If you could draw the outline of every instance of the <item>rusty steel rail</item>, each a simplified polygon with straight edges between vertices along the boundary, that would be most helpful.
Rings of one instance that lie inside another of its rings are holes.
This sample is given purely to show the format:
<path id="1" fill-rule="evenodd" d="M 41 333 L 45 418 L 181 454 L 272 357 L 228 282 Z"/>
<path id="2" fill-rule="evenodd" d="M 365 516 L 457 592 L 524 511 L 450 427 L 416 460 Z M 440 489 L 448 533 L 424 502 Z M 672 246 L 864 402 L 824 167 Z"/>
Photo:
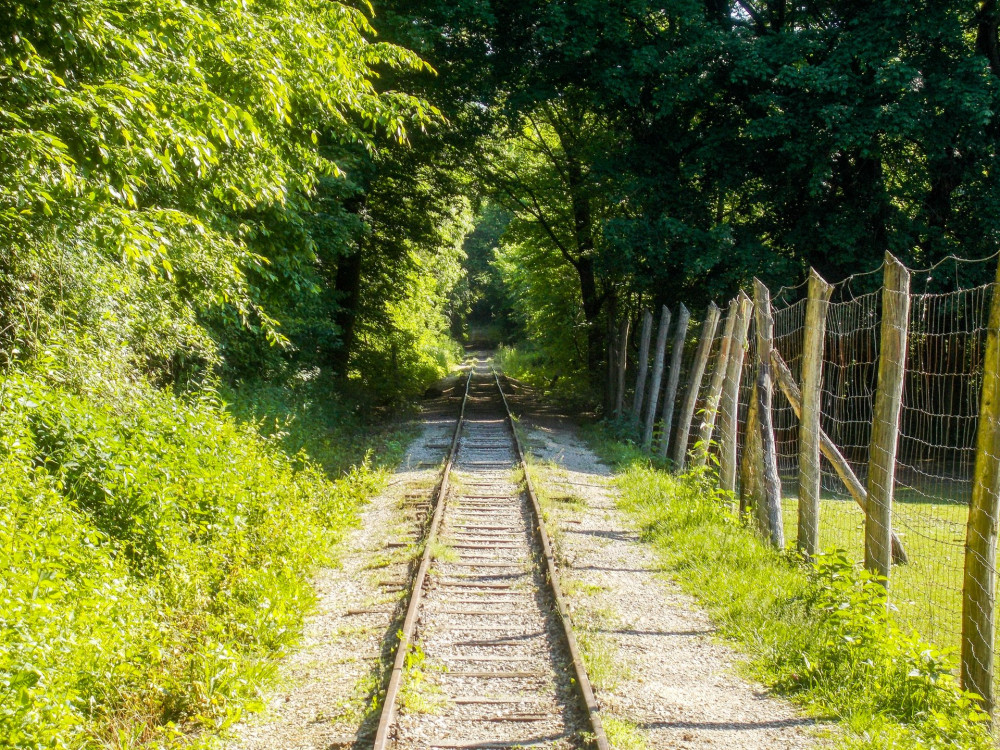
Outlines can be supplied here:
<path id="1" fill-rule="evenodd" d="M 551 542 L 544 525 L 541 507 L 537 497 L 511 411 L 498 374 L 494 368 L 493 373 L 497 387 L 502 399 L 513 438 L 516 453 L 524 474 L 526 490 L 530 500 L 534 516 L 536 532 L 540 541 L 546 568 L 546 578 L 549 583 L 575 674 L 575 682 L 590 722 L 597 750 L 611 750 L 600 716 L 600 708 L 596 700 L 573 630 L 569 612 L 560 588 L 558 573 Z"/>
<path id="2" fill-rule="evenodd" d="M 447 492 L 450 475 L 461 434 L 470 387 L 475 369 L 473 365 L 469 372 L 461 405 L 447 460 L 443 470 L 441 479 L 432 497 L 434 511 L 426 536 L 421 560 L 412 584 L 411 594 L 395 655 L 392 671 L 384 699 L 374 742 L 373 750 L 384 750 L 388 745 L 390 728 L 395 717 L 397 699 L 416 623 L 425 580 L 431 563 L 432 547 L 437 535 L 443 513 L 444 499 Z"/>
<path id="3" fill-rule="evenodd" d="M 572 677 L 591 729 L 593 747 L 597 750 L 610 750 L 597 703 L 571 624 L 570 615 L 561 591 L 551 540 L 544 526 L 541 508 L 531 478 L 507 398 L 495 369 L 491 368 L 494 381 L 503 403 L 506 423 L 510 430 L 517 464 L 523 469 L 526 493 L 530 501 L 534 535 L 537 539 L 544 559 L 545 579 L 549 586 L 561 626 L 561 631 L 572 665 Z M 464 396 L 449 453 L 440 482 L 432 497 L 434 509 L 425 539 L 425 545 L 417 572 L 413 578 L 411 592 L 390 678 L 382 705 L 380 719 L 372 750 L 387 750 L 390 746 L 390 732 L 396 717 L 396 705 L 405 670 L 406 658 L 412 644 L 414 632 L 423 596 L 424 585 L 431 563 L 431 548 L 438 536 L 443 516 L 450 475 L 460 440 L 472 378 L 475 370 L 473 366 L 466 384 Z"/>

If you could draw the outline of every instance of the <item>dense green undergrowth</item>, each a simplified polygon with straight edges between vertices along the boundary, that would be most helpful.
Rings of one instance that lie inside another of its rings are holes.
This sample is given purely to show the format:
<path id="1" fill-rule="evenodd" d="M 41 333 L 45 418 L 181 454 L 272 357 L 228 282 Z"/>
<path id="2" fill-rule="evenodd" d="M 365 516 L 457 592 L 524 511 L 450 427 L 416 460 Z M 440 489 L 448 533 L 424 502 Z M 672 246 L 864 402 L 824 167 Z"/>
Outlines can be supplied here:
<path id="1" fill-rule="evenodd" d="M 574 366 L 570 360 L 560 358 L 541 347 L 526 345 L 511 346 L 501 345 L 496 350 L 493 360 L 496 367 L 510 378 L 530 385 L 537 393 L 548 401 L 566 405 L 590 408 L 597 398 L 586 371 Z"/>
<path id="2" fill-rule="evenodd" d="M 839 721 L 843 731 L 834 731 L 840 746 L 856 748 L 993 748 L 977 698 L 961 691 L 955 678 L 956 656 L 938 649 L 914 635 L 901 631 L 889 615 L 884 589 L 875 577 L 852 564 L 842 551 L 830 550 L 811 566 L 788 553 L 775 552 L 730 510 L 729 499 L 717 490 L 714 473 L 705 469 L 678 476 L 652 465 L 647 457 L 599 430 L 590 432 L 594 446 L 616 467 L 622 507 L 632 515 L 645 537 L 655 545 L 669 573 L 706 606 L 722 635 L 738 644 L 749 656 L 748 668 L 757 679 L 809 708 L 814 714 Z"/>
<path id="3" fill-rule="evenodd" d="M 287 456 L 305 456 L 334 478 L 349 471 L 363 459 L 367 468 L 380 469 L 394 466 L 400 457 L 407 434 L 390 420 L 413 406 L 416 393 L 395 391 L 382 401 L 377 394 L 321 373 L 312 376 L 280 382 L 252 381 L 223 388 L 221 393 L 228 412 L 241 422 L 252 423 L 261 436 L 276 443 Z M 439 378 L 447 371 L 442 367 L 433 374 Z"/>
<path id="4" fill-rule="evenodd" d="M 369 433 L 348 404 L 324 398 L 320 382 L 289 389 L 248 385 L 227 394 L 236 404 L 229 408 L 211 388 L 182 396 L 143 385 L 115 386 L 100 393 L 61 386 L 44 377 L 21 372 L 0 380 L 0 657 L 0 746 L 19 748 L 136 747 L 170 742 L 197 729 L 223 727 L 256 701 L 260 686 L 274 674 L 275 657 L 295 641 L 313 597 L 308 575 L 317 565 L 330 562 L 332 549 L 356 517 L 356 507 L 383 482 L 383 472 L 364 457 L 380 441 L 385 462 L 399 453 L 400 442 L 378 434 L 361 442 L 347 435 Z"/>

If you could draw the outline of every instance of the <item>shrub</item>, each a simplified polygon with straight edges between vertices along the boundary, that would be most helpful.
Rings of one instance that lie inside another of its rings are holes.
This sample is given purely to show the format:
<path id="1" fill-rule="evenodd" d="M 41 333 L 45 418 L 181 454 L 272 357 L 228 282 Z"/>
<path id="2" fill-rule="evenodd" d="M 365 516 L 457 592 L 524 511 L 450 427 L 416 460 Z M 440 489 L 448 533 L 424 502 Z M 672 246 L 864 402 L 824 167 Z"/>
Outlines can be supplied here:
<path id="1" fill-rule="evenodd" d="M 217 396 L 208 390 L 185 398 L 141 386 L 116 400 L 74 393 L 25 374 L 0 381 L 0 637 L 0 737 L 15 748 L 78 747 L 93 742 L 152 742 L 182 728 L 224 725 L 237 717 L 272 671 L 273 656 L 295 640 L 312 595 L 307 576 L 351 523 L 357 503 L 374 490 L 381 476 L 364 464 L 334 483 L 303 453 L 293 461 L 279 449 L 278 438 L 265 438 L 227 415 Z"/>

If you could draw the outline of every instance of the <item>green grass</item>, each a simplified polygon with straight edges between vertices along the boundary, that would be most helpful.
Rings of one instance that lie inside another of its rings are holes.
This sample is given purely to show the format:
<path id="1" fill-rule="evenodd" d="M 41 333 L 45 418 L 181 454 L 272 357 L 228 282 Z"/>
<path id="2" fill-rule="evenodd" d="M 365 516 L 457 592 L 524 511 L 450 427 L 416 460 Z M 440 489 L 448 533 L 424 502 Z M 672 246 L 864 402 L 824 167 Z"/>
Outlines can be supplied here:
<path id="1" fill-rule="evenodd" d="M 806 565 L 794 555 L 773 550 L 731 512 L 729 499 L 720 496 L 710 472 L 676 476 L 654 465 L 635 449 L 590 431 L 591 444 L 616 468 L 621 507 L 632 516 L 645 539 L 655 545 L 664 565 L 677 582 L 705 606 L 723 635 L 747 654 L 747 669 L 751 675 L 818 715 L 838 720 L 837 743 L 846 748 L 992 748 L 983 717 L 972 698 L 960 691 L 953 676 L 954 658 L 924 641 L 906 634 L 889 618 L 882 586 L 850 561 L 853 553 L 825 555 L 816 567 Z M 898 588 L 919 586 L 921 573 L 916 567 L 899 575 Z M 836 501 L 824 502 L 824 513 L 837 511 Z M 915 540 L 910 539 L 911 556 L 923 552 Z M 857 536 L 847 525 L 842 533 Z"/>
<path id="2" fill-rule="evenodd" d="M 914 630 L 943 647 L 957 649 L 960 645 L 961 621 L 961 595 L 964 559 L 964 537 L 969 508 L 964 504 L 953 502 L 932 502 L 899 493 L 894 504 L 894 523 L 909 557 L 908 564 L 893 566 L 890 583 L 890 601 L 897 610 L 896 617 L 901 627 Z M 820 509 L 820 539 L 822 548 L 836 547 L 846 551 L 851 560 L 864 560 L 863 513 L 851 498 L 823 497 Z M 797 516 L 797 499 L 786 496 L 783 501 L 783 514 L 786 540 L 791 546 L 796 538 Z"/>
<path id="3" fill-rule="evenodd" d="M 642 730 L 633 723 L 609 716 L 602 719 L 606 735 L 612 746 L 617 750 L 649 750 L 649 746 L 644 737 Z"/>
<path id="4" fill-rule="evenodd" d="M 97 393 L 64 387 L 41 376 L 21 372 L 0 380 L 0 679 L 0 745 L 16 748 L 158 747 L 184 744 L 193 731 L 222 729 L 259 704 L 260 690 L 274 677 L 277 660 L 299 637 L 304 616 L 315 600 L 309 576 L 317 566 L 334 563 L 337 543 L 356 520 L 358 506 L 384 483 L 385 472 L 364 456 L 380 445 L 383 465 L 398 457 L 404 437 L 374 428 L 362 442 L 347 437 L 359 427 L 348 406 L 329 407 L 315 389 L 243 389 L 226 394 L 230 407 L 211 389 L 180 396 L 139 383 L 114 385 Z"/>
<path id="5" fill-rule="evenodd" d="M 496 369 L 511 379 L 530 385 L 536 392 L 547 400 L 565 407 L 581 410 L 590 410 L 597 397 L 586 371 L 565 367 L 565 359 L 552 357 L 539 349 L 528 346 L 511 347 L 502 345 L 496 349 L 492 362 Z"/>

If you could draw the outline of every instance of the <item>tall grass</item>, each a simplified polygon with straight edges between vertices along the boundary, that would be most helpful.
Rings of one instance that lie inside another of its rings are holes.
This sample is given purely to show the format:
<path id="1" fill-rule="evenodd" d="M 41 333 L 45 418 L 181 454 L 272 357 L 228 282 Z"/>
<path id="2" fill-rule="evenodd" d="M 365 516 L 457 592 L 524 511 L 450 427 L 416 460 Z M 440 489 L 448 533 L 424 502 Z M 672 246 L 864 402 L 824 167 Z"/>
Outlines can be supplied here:
<path id="1" fill-rule="evenodd" d="M 775 551 L 731 511 L 730 499 L 719 492 L 712 471 L 695 471 L 679 477 L 653 465 L 636 450 L 591 431 L 590 438 L 599 451 L 617 467 L 622 508 L 629 513 L 677 582 L 706 607 L 722 634 L 749 654 L 748 668 L 754 677 L 819 714 L 841 721 L 840 745 L 861 748 L 984 748 L 993 747 L 976 697 L 960 690 L 954 676 L 955 657 L 900 629 L 890 615 L 883 586 L 871 575 L 852 564 L 845 553 L 831 549 L 812 566 L 789 553 Z"/>

